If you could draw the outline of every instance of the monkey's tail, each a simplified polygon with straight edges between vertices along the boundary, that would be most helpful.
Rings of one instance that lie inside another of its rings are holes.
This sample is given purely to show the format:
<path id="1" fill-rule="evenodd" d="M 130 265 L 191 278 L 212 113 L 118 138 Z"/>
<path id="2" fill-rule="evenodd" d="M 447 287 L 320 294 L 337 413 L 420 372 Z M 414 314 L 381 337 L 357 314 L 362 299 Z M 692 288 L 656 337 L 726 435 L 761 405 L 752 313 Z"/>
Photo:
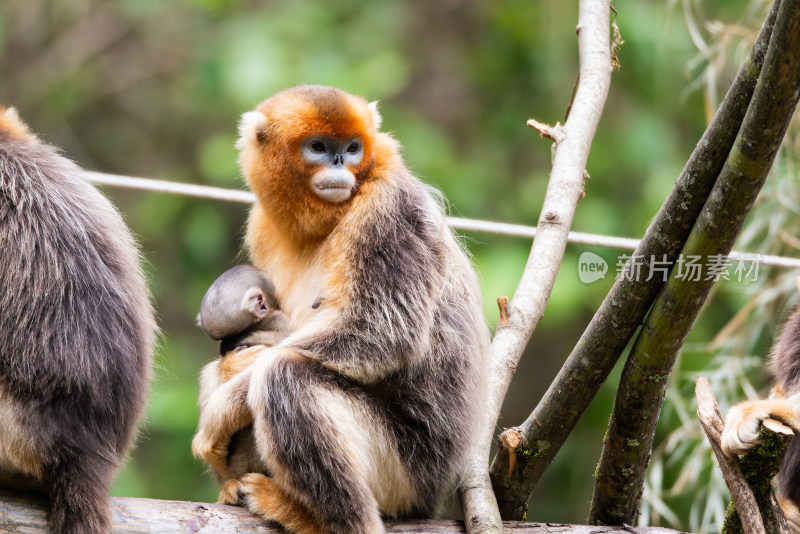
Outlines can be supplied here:
<path id="1" fill-rule="evenodd" d="M 110 532 L 110 509 L 108 492 L 115 465 L 107 460 L 83 453 L 79 453 L 49 465 L 46 470 L 47 488 L 51 502 L 48 517 L 48 523 L 53 534 L 105 534 Z"/>

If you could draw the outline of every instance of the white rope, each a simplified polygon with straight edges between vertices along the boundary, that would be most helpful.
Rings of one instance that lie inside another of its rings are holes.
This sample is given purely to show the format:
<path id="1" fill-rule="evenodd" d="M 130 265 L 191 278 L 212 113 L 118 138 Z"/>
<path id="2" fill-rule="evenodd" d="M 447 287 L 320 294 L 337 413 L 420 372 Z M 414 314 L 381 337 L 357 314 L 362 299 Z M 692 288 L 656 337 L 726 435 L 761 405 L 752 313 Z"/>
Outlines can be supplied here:
<path id="1" fill-rule="evenodd" d="M 86 171 L 88 181 L 95 184 L 168 193 L 240 203 L 254 203 L 255 195 L 250 192 L 242 190 L 225 189 L 216 187 L 198 185 L 119 175 L 108 174 L 90 171 Z"/>
<path id="2" fill-rule="evenodd" d="M 86 171 L 87 180 L 94 184 L 151 191 L 248 204 L 255 202 L 255 195 L 247 191 L 221 188 L 151 179 Z M 451 227 L 461 230 L 480 232 L 533 239 L 536 234 L 536 227 L 530 226 L 479 220 L 457 217 L 448 217 L 448 223 Z M 568 238 L 570 243 L 626 250 L 635 250 L 639 243 L 638 239 L 609 236 L 571 231 Z M 769 255 L 759 255 L 734 251 L 729 256 L 730 261 L 757 261 L 762 265 L 786 268 L 800 269 L 800 259 Z"/>

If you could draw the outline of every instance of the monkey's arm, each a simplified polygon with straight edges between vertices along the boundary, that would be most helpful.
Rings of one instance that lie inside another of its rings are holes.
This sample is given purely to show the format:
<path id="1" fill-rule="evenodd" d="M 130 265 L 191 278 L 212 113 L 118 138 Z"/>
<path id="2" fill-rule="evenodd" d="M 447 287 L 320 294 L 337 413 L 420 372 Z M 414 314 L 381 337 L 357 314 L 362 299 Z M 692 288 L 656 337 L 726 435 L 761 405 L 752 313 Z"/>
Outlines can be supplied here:
<path id="1" fill-rule="evenodd" d="M 218 371 L 219 381 L 226 382 L 246 369 L 257 359 L 263 347 L 254 346 L 244 350 L 232 351 L 223 356 L 220 360 Z M 258 345 L 267 345 L 263 343 Z"/>
<path id="2" fill-rule="evenodd" d="M 200 384 L 200 414 L 197 433 L 192 441 L 192 450 L 194 455 L 204 460 L 224 478 L 227 470 L 228 448 L 232 435 L 252 422 L 252 415 L 247 404 L 247 394 L 253 367 L 248 366 L 242 372 L 209 393 L 208 390 L 212 384 Z M 257 355 L 264 347 L 254 347 L 240 352 L 246 353 L 252 352 Z M 207 375 L 206 371 L 219 362 L 215 361 L 204 369 L 203 378 Z M 216 365 L 213 369 L 219 369 Z"/>
<path id="3" fill-rule="evenodd" d="M 208 402 L 209 398 L 214 391 L 218 389 L 223 380 L 221 380 L 221 372 L 222 358 L 218 358 L 203 367 L 200 376 L 198 387 L 198 400 L 199 412 L 202 414 L 204 407 Z"/>

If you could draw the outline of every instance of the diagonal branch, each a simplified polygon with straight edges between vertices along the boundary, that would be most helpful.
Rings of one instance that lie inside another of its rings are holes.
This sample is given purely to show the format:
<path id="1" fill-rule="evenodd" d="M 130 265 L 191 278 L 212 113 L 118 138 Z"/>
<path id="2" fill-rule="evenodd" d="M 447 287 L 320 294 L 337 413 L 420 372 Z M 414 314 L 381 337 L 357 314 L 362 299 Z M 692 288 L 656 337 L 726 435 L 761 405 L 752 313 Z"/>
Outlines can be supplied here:
<path id="1" fill-rule="evenodd" d="M 575 426 L 634 334 L 663 284 L 657 276 L 648 281 L 631 278 L 620 278 L 614 285 L 543 398 L 523 425 L 505 431 L 518 434 L 520 445 L 515 448 L 504 447 L 505 440 L 501 439 L 500 448 L 492 466 L 492 479 L 503 517 L 519 519 L 525 515 L 528 497 L 543 473 Z M 650 257 L 675 261 L 711 190 L 730 150 L 744 117 L 758 78 L 770 38 L 776 10 L 774 6 L 771 14 L 710 125 L 699 142 L 672 190 L 632 256 L 644 259 L 643 268 L 648 269 Z M 514 469 L 509 469 L 511 457 L 515 460 Z"/>
<path id="2" fill-rule="evenodd" d="M 696 258 L 703 269 L 701 279 L 675 268 L 652 308 L 634 344 L 623 370 L 597 474 L 589 521 L 598 524 L 633 523 L 638 513 L 638 505 L 643 489 L 644 474 L 649 459 L 659 413 L 663 402 L 670 373 L 683 342 L 718 276 L 713 275 L 715 266 L 723 266 L 751 208 L 766 179 L 800 97 L 800 56 L 796 52 L 800 47 L 800 0 L 781 0 L 772 36 L 756 89 L 739 133 L 716 183 L 682 251 L 683 259 Z"/>
<path id="3" fill-rule="evenodd" d="M 771 482 L 779 470 L 790 441 L 794 434 L 792 430 L 775 420 L 768 419 L 763 422 L 760 432 L 761 443 L 740 461 L 737 457 L 729 457 L 723 453 L 720 444 L 724 423 L 709 383 L 705 377 L 697 377 L 696 385 L 697 414 L 720 466 L 723 477 L 730 491 L 732 498 L 722 530 L 722 534 L 759 534 L 767 532 L 771 534 L 789 534 L 789 529 L 785 518 L 777 502 Z"/>
<path id="4" fill-rule="evenodd" d="M 540 215 L 538 229 L 527 264 L 512 301 L 507 305 L 508 319 L 506 325 L 498 325 L 490 350 L 491 368 L 485 415 L 480 439 L 470 455 L 470 463 L 459 492 L 468 530 L 471 534 L 487 532 L 503 532 L 488 473 L 489 452 L 500 409 L 514 371 L 535 327 L 542 316 L 562 259 L 577 203 L 582 193 L 585 167 L 592 141 L 606 101 L 612 70 L 610 54 L 610 0 L 580 0 L 578 34 L 580 61 L 580 80 L 570 114 L 563 127 L 553 127 L 561 141 L 556 146 L 550 179 Z"/>
<path id="5" fill-rule="evenodd" d="M 708 437 L 712 449 L 719 462 L 723 477 L 731 493 L 732 500 L 738 509 L 747 512 L 741 516 L 745 534 L 765 534 L 765 530 L 754 495 L 744 478 L 738 459 L 729 457 L 723 453 L 720 444 L 724 423 L 709 383 L 705 377 L 697 377 L 696 385 L 697 414 L 703 428 Z"/>

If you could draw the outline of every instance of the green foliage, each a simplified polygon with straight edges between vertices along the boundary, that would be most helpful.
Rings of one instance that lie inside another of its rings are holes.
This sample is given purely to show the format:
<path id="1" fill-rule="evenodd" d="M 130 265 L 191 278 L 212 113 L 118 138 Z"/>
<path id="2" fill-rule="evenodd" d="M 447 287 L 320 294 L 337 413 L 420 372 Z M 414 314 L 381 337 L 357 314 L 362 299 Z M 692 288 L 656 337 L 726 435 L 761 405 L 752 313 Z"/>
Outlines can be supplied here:
<path id="1" fill-rule="evenodd" d="M 454 215 L 535 225 L 550 169 L 550 144 L 524 125 L 530 117 L 553 124 L 563 120 L 577 72 L 577 3 L 518 0 L 447 2 L 359 2 L 352 0 L 256 3 L 239 0 L 8 0 L 0 5 L 0 103 L 14 105 L 34 129 L 88 169 L 243 189 L 233 146 L 238 117 L 275 91 L 304 82 L 334 85 L 380 102 L 385 127 L 401 142 L 409 168 L 444 192 Z M 114 494 L 175 499 L 216 500 L 214 481 L 191 456 L 190 445 L 197 418 L 196 381 L 200 368 L 215 356 L 217 348 L 194 324 L 202 294 L 220 272 L 245 260 L 240 251 L 246 206 L 169 195 L 105 188 L 140 240 L 163 333 L 146 421 L 138 446 L 118 478 Z M 685 90 L 709 59 L 693 61 L 697 51 L 679 9 L 667 2 L 615 1 L 624 44 L 619 54 L 623 68 L 614 75 L 609 101 L 589 159 L 586 197 L 579 203 L 574 230 L 639 237 L 662 202 L 705 126 L 704 95 Z M 500 426 L 520 424 L 535 405 L 611 285 L 620 251 L 571 245 L 547 309 L 509 393 Z M 581 522 L 585 519 L 597 459 L 617 377 L 614 373 L 535 491 L 528 517 L 536 521 Z M 482 279 L 487 319 L 493 325 L 497 318 L 495 298 L 513 293 L 531 247 L 527 240 L 470 233 L 466 239 Z M 744 302 L 760 298 L 762 287 L 729 283 L 719 292 L 689 338 L 697 343 L 708 342 Z M 747 354 L 762 354 L 777 311 L 785 299 L 780 292 L 753 307 L 762 341 L 740 341 Z M 754 214 L 750 250 L 763 250 L 763 235 L 778 235 L 780 225 L 797 220 L 769 205 Z M 578 281 L 578 257 L 586 250 L 601 255 L 610 266 L 606 278 L 588 285 Z M 704 18 L 736 23 L 747 12 L 745 1 L 706 0 Z M 667 407 L 660 437 L 689 424 Z M 664 481 L 677 479 L 681 463 L 654 460 Z M 683 525 L 695 506 L 687 499 L 669 505 Z M 775 184 L 765 193 L 782 206 L 798 201 Z"/>

